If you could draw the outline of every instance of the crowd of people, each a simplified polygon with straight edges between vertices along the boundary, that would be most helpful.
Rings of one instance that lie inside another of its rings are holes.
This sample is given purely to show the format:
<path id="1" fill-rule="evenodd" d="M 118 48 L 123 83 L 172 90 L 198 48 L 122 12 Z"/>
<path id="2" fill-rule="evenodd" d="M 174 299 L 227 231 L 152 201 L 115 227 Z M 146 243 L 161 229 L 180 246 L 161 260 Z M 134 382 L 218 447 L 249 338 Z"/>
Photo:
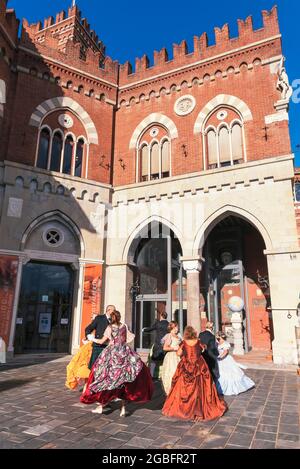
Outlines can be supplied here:
<path id="1" fill-rule="evenodd" d="M 162 411 L 163 415 L 187 420 L 200 421 L 212 420 L 222 416 L 228 410 L 224 397 L 230 395 L 237 395 L 254 387 L 255 383 L 244 374 L 242 366 L 238 364 L 230 354 L 230 346 L 223 331 L 214 335 L 214 324 L 208 321 L 205 331 L 199 333 L 192 327 L 187 325 L 182 338 L 178 325 L 175 321 L 168 322 L 166 313 L 161 313 L 159 318 L 152 327 L 142 330 L 146 332 L 155 331 L 155 340 L 147 366 L 134 350 L 134 341 L 135 337 L 126 324 L 121 321 L 121 315 L 114 306 L 108 306 L 105 315 L 97 315 L 85 331 L 86 335 L 83 346 L 68 365 L 66 386 L 70 389 L 83 387 L 80 401 L 85 404 L 97 404 L 94 413 L 102 414 L 104 408 L 108 408 L 113 401 L 121 402 L 121 417 L 126 416 L 126 406 L 127 402 L 146 403 L 152 399 L 155 379 L 161 379 L 166 398 Z"/>

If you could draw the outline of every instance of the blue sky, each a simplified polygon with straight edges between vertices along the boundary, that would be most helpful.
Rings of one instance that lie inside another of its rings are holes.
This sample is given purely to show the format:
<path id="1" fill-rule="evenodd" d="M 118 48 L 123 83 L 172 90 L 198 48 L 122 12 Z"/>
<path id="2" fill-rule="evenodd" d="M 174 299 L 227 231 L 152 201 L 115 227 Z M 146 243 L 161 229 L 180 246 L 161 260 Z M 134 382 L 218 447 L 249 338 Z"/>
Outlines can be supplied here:
<path id="1" fill-rule="evenodd" d="M 135 57 L 141 57 L 145 52 L 153 61 L 153 51 L 166 47 L 171 55 L 173 42 L 178 43 L 183 39 L 187 40 L 191 50 L 194 36 L 206 31 L 212 44 L 214 38 L 213 27 L 229 23 L 232 37 L 237 36 L 237 18 L 244 19 L 252 13 L 255 29 L 262 26 L 261 10 L 265 9 L 270 10 L 274 4 L 278 4 L 280 25 L 283 38 L 283 50 L 287 60 L 286 65 L 291 84 L 295 80 L 299 80 L 298 104 L 291 101 L 290 112 L 290 125 L 293 149 L 296 153 L 296 164 L 300 166 L 300 140 L 300 55 L 299 51 L 300 43 L 300 0 L 230 0 L 226 2 L 222 0 L 216 0 L 209 2 L 205 2 L 198 0 L 191 0 L 187 2 L 176 0 L 154 0 L 148 1 L 138 0 L 103 2 L 99 0 L 77 0 L 77 3 L 93 28 L 107 47 L 107 54 L 123 63 L 129 59 L 134 65 Z M 31 22 L 35 22 L 70 6 L 72 0 L 53 0 L 49 1 L 31 0 L 9 0 L 8 6 L 16 9 L 18 18 L 25 17 Z M 184 4 L 185 10 L 181 11 Z"/>

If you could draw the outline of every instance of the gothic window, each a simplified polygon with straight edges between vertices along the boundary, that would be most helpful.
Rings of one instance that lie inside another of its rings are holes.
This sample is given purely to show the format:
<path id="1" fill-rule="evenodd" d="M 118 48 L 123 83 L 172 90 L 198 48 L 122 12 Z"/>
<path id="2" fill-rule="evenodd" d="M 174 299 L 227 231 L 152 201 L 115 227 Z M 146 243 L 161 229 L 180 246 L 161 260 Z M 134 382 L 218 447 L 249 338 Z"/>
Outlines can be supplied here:
<path id="1" fill-rule="evenodd" d="M 141 136 L 138 151 L 138 176 L 137 181 L 141 182 L 160 179 L 170 177 L 171 172 L 170 169 L 170 142 L 168 134 L 164 128 L 158 126 L 154 126 L 149 129 Z"/>
<path id="2" fill-rule="evenodd" d="M 75 164 L 74 175 L 77 177 L 81 177 L 82 175 L 83 158 L 84 148 L 84 141 L 83 139 L 79 139 L 77 143 L 76 148 Z"/>
<path id="3" fill-rule="evenodd" d="M 37 167 L 43 169 L 47 169 L 48 165 L 48 160 L 50 141 L 50 132 L 48 128 L 43 128 L 40 133 L 39 145 L 37 163 Z"/>
<path id="4" fill-rule="evenodd" d="M 40 132 L 38 146 L 36 165 L 39 168 L 70 175 L 78 177 L 83 177 L 83 169 L 85 158 L 85 153 L 86 141 L 84 137 L 80 137 L 76 140 L 75 136 L 68 134 L 65 138 L 62 130 L 56 130 L 52 132 L 50 128 L 46 127 L 43 127 Z"/>
<path id="5" fill-rule="evenodd" d="M 63 138 L 61 132 L 57 131 L 54 135 L 52 141 L 52 147 L 50 165 L 50 171 L 60 172 L 61 170 L 61 159 L 63 144 Z"/>
<path id="6" fill-rule="evenodd" d="M 66 139 L 65 142 L 64 152 L 63 167 L 63 173 L 71 175 L 72 167 L 73 152 L 74 146 L 74 142 L 73 137 L 69 135 Z"/>
<path id="7" fill-rule="evenodd" d="M 243 163 L 246 159 L 246 146 L 245 141 L 244 128 L 241 116 L 233 109 L 222 107 L 212 113 L 206 122 L 203 136 L 204 140 L 205 162 L 205 167 L 211 169 Z"/>

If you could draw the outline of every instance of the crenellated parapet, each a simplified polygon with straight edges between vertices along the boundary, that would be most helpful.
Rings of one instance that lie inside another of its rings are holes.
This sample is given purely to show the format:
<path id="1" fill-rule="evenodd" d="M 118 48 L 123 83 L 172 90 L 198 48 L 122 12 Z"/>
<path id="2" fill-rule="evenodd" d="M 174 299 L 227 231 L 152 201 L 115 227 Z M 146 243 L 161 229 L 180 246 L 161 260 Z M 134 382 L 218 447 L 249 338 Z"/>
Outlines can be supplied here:
<path id="1" fill-rule="evenodd" d="M 75 43 L 79 43 L 81 48 L 81 55 L 83 58 L 90 48 L 94 53 L 98 53 L 103 61 L 105 57 L 105 46 L 102 41 L 100 41 L 96 33 L 91 28 L 86 19 L 81 17 L 81 13 L 77 6 L 75 6 L 68 9 L 68 12 L 62 11 L 58 13 L 55 18 L 52 16 L 33 24 L 29 24 L 26 20 L 23 23 L 23 29 L 33 43 L 44 43 L 47 48 L 50 36 L 51 37 L 58 39 L 58 49 L 65 52 L 67 42 L 70 38 Z"/>
<path id="2" fill-rule="evenodd" d="M 263 27 L 254 31 L 252 17 L 250 16 L 245 20 L 238 20 L 238 37 L 231 38 L 230 33 L 229 25 L 225 24 L 222 28 L 217 27 L 214 29 L 215 41 L 214 45 L 209 45 L 208 40 L 208 36 L 206 32 L 199 36 L 194 36 L 194 48 L 192 52 L 188 50 L 187 42 L 184 40 L 179 44 L 173 44 L 173 59 L 169 61 L 169 56 L 167 51 L 164 47 L 161 51 L 154 51 L 154 65 L 150 67 L 150 59 L 145 55 L 141 58 L 137 58 L 135 62 L 135 70 L 128 61 L 120 67 L 120 85 L 124 86 L 133 82 L 161 73 L 167 72 L 178 68 L 178 67 L 191 65 L 199 61 L 207 60 L 244 48 L 248 46 L 257 44 L 268 39 L 278 37 L 280 33 L 279 29 L 277 8 L 276 6 L 270 11 L 262 11 Z"/>
<path id="3" fill-rule="evenodd" d="M 30 24 L 25 18 L 23 22 L 20 42 L 20 46 L 39 54 L 40 56 L 59 61 L 82 71 L 110 81 L 116 84 L 118 76 L 118 71 L 119 63 L 105 56 L 105 47 L 96 34 L 90 27 L 86 19 L 82 18 L 79 10 L 76 6 L 69 9 L 67 14 L 63 11 L 58 13 L 55 18 L 51 16 L 42 22 L 40 21 L 34 24 Z"/>

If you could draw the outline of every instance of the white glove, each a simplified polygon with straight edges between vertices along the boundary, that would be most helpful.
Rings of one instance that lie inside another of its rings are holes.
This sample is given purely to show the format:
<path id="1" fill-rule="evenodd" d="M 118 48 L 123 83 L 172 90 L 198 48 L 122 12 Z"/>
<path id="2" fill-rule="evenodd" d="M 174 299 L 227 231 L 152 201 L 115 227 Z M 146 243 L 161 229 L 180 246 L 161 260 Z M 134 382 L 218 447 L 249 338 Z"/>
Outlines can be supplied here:
<path id="1" fill-rule="evenodd" d="M 94 342 L 94 336 L 91 334 L 90 333 L 87 337 L 88 341 Z"/>

